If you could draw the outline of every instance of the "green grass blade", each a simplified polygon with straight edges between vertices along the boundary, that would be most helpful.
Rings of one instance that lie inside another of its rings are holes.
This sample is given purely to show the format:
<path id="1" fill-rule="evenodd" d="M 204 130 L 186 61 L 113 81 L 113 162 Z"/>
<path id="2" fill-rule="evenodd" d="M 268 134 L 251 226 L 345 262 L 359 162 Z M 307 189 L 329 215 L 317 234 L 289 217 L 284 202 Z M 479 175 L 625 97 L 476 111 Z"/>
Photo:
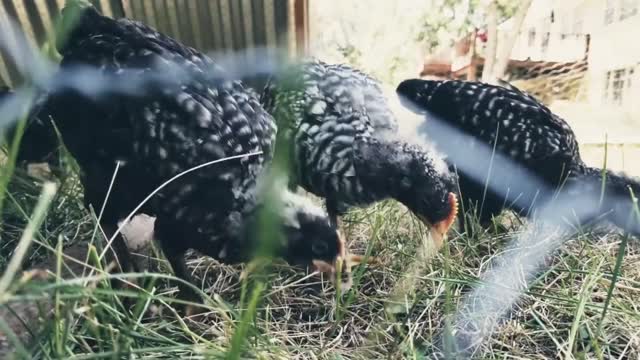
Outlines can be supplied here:
<path id="1" fill-rule="evenodd" d="M 28 251 L 36 233 L 43 221 L 56 192 L 56 185 L 53 183 L 45 183 L 40 197 L 34 211 L 32 218 L 25 228 L 17 246 L 15 252 L 8 265 L 0 281 L 0 304 L 5 300 L 6 292 L 21 266 L 22 262 Z"/>
<path id="2" fill-rule="evenodd" d="M 266 286 L 262 283 L 257 283 L 253 289 L 247 309 L 245 310 L 233 336 L 231 342 L 231 346 L 226 357 L 227 360 L 236 360 L 240 359 L 242 353 L 243 345 L 247 336 L 248 332 L 257 310 L 257 306 L 260 300 L 263 291 Z"/>

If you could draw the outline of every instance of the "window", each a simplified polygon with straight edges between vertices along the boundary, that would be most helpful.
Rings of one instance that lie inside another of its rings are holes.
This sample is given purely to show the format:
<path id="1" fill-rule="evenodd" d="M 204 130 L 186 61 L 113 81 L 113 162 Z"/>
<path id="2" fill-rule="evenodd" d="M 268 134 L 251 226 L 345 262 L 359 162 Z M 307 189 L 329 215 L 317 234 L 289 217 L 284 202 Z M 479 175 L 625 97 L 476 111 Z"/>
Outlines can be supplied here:
<path id="1" fill-rule="evenodd" d="M 605 25 L 611 24 L 617 21 L 621 21 L 634 16 L 639 13 L 640 4 L 640 0 L 607 0 L 606 3 L 604 18 Z"/>
<path id="2" fill-rule="evenodd" d="M 606 102 L 617 105 L 622 105 L 626 100 L 630 100 L 630 96 L 632 91 L 633 81 L 632 81 L 635 74 L 635 68 L 625 68 L 609 71 L 607 72 L 605 78 L 605 91 L 604 95 Z"/>
<path id="3" fill-rule="evenodd" d="M 621 69 L 619 70 L 615 70 L 613 73 L 611 87 L 611 102 L 615 104 L 621 105 L 622 101 L 624 86 L 624 81 L 625 69 Z"/>
<path id="4" fill-rule="evenodd" d="M 639 0 L 621 0 L 620 9 L 619 19 L 622 20 L 626 19 L 635 15 L 638 13 L 639 2 L 640 2 Z"/>
<path id="5" fill-rule="evenodd" d="M 614 22 L 615 6 L 615 4 L 616 0 L 608 0 L 606 1 L 605 14 L 605 23 L 606 25 L 610 24 Z"/>
<path id="6" fill-rule="evenodd" d="M 571 32 L 574 34 L 582 34 L 583 32 L 584 13 L 584 9 L 583 7 L 579 7 L 575 9 L 574 8 L 573 17 L 573 22 Z"/>
<path id="7" fill-rule="evenodd" d="M 528 34 L 528 46 L 531 47 L 535 45 L 536 32 L 535 28 L 530 28 Z"/>
<path id="8" fill-rule="evenodd" d="M 546 32 L 543 34 L 541 46 L 543 52 L 546 52 L 549 44 L 550 38 L 550 32 Z"/>
<path id="9" fill-rule="evenodd" d="M 566 38 L 570 36 L 572 32 L 572 18 L 570 13 L 563 13 L 561 17 L 559 18 L 560 28 L 560 39 L 564 40 Z"/>
<path id="10" fill-rule="evenodd" d="M 581 34 L 582 32 L 583 25 L 583 21 L 582 19 L 578 19 L 574 21 L 572 31 L 573 34 Z"/>

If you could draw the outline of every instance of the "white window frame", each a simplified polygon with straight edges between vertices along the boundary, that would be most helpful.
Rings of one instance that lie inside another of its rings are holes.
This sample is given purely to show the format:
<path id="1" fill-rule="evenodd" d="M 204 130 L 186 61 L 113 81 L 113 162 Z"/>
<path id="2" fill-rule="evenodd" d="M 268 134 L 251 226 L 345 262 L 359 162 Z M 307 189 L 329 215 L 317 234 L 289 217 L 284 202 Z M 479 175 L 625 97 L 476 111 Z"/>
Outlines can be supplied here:
<path id="1" fill-rule="evenodd" d="M 638 70 L 636 66 L 629 66 L 631 67 L 618 68 L 610 70 L 605 73 L 604 99 L 606 103 L 613 105 L 621 106 L 625 105 L 627 101 L 632 101 L 634 89 L 633 87 Z"/>
<path id="2" fill-rule="evenodd" d="M 615 21 L 616 6 L 617 0 L 606 0 L 605 4 L 604 15 L 604 23 L 605 25 L 609 25 L 615 22 L 616 20 Z"/>
<path id="3" fill-rule="evenodd" d="M 619 22 L 624 21 L 637 15 L 640 13 L 640 0 L 606 0 L 604 12 L 604 25 L 610 25 Z"/>
<path id="4" fill-rule="evenodd" d="M 640 5 L 640 0 L 620 0 L 620 4 L 618 17 L 619 21 L 622 21 L 632 17 L 638 14 L 639 9 Z"/>

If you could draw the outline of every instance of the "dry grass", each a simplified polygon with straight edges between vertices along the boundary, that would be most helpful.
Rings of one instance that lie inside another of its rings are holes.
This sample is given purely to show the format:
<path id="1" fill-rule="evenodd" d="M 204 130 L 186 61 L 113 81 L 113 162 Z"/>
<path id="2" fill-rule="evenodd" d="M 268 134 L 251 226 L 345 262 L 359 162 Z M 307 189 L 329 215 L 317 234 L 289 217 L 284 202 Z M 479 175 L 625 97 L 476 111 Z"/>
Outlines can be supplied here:
<path id="1" fill-rule="evenodd" d="M 34 358 L 172 358 L 192 356 L 196 358 L 235 358 L 229 353 L 235 332 L 242 326 L 247 332 L 240 343 L 243 357 L 267 359 L 314 359 L 433 358 L 441 347 L 447 321 L 455 315 L 464 297 L 480 280 L 495 257 L 503 253 L 509 241 L 523 227 L 512 217 L 505 217 L 499 235 L 494 232 L 481 233 L 475 238 L 453 234 L 446 250 L 427 260 L 421 256 L 424 230 L 405 209 L 391 202 L 351 212 L 344 223 L 353 249 L 362 252 L 369 250 L 381 260 L 381 265 L 360 268 L 355 289 L 338 297 L 333 288 L 314 275 L 282 265 L 274 265 L 271 272 L 253 275 L 247 283 L 239 280 L 241 266 L 223 266 L 211 259 L 193 255 L 189 263 L 197 277 L 203 290 L 212 297 L 209 314 L 192 319 L 180 318 L 170 305 L 176 289 L 164 278 L 157 278 L 147 292 L 117 291 L 100 281 L 89 287 L 78 286 L 78 278 L 71 277 L 52 283 L 17 282 L 9 304 L 28 304 L 27 299 L 40 298 L 46 300 L 43 309 L 53 309 L 38 340 L 30 344 Z M 495 329 L 495 333 L 480 344 L 474 357 L 487 359 L 510 358 L 638 358 L 640 354 L 640 311 L 637 299 L 640 294 L 640 255 L 636 241 L 629 243 L 606 315 L 602 318 L 604 305 L 611 283 L 621 236 L 603 231 L 582 235 L 580 240 L 570 240 L 548 257 L 526 293 Z M 90 239 L 92 227 L 86 212 L 77 207 L 78 199 L 64 192 L 58 198 L 41 233 L 40 242 L 56 245 L 59 235 L 66 239 L 63 243 Z M 255 313 L 247 312 L 252 285 L 267 284 L 259 299 Z M 2 245 L 8 249 L 18 232 L 5 231 Z M 123 297 L 133 298 L 134 308 L 122 306 Z M 73 215 L 60 216 L 59 211 L 67 206 Z M 156 261 L 158 271 L 167 270 L 163 261 Z M 39 321 L 30 324 L 37 331 Z"/>

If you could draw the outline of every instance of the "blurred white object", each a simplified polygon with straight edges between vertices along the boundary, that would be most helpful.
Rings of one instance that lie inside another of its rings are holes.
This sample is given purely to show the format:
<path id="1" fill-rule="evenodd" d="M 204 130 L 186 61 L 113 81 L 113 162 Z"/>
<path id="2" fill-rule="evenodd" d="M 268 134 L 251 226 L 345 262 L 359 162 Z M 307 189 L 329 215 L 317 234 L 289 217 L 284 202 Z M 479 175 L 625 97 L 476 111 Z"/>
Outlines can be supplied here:
<path id="1" fill-rule="evenodd" d="M 153 239 L 155 218 L 146 214 L 138 214 L 131 219 L 122 230 L 122 234 L 130 251 L 138 251 L 149 246 Z M 118 226 L 121 227 L 124 221 L 122 220 L 118 222 Z"/>
<path id="2" fill-rule="evenodd" d="M 149 270 L 149 261 L 153 254 L 152 251 L 152 242 L 154 238 L 154 226 L 156 218 L 145 214 L 138 214 L 131 219 L 122 229 L 122 235 L 129 250 L 133 255 L 132 259 L 135 263 L 137 269 L 141 271 Z M 118 222 L 118 226 L 121 227 L 124 221 L 122 220 Z"/>

